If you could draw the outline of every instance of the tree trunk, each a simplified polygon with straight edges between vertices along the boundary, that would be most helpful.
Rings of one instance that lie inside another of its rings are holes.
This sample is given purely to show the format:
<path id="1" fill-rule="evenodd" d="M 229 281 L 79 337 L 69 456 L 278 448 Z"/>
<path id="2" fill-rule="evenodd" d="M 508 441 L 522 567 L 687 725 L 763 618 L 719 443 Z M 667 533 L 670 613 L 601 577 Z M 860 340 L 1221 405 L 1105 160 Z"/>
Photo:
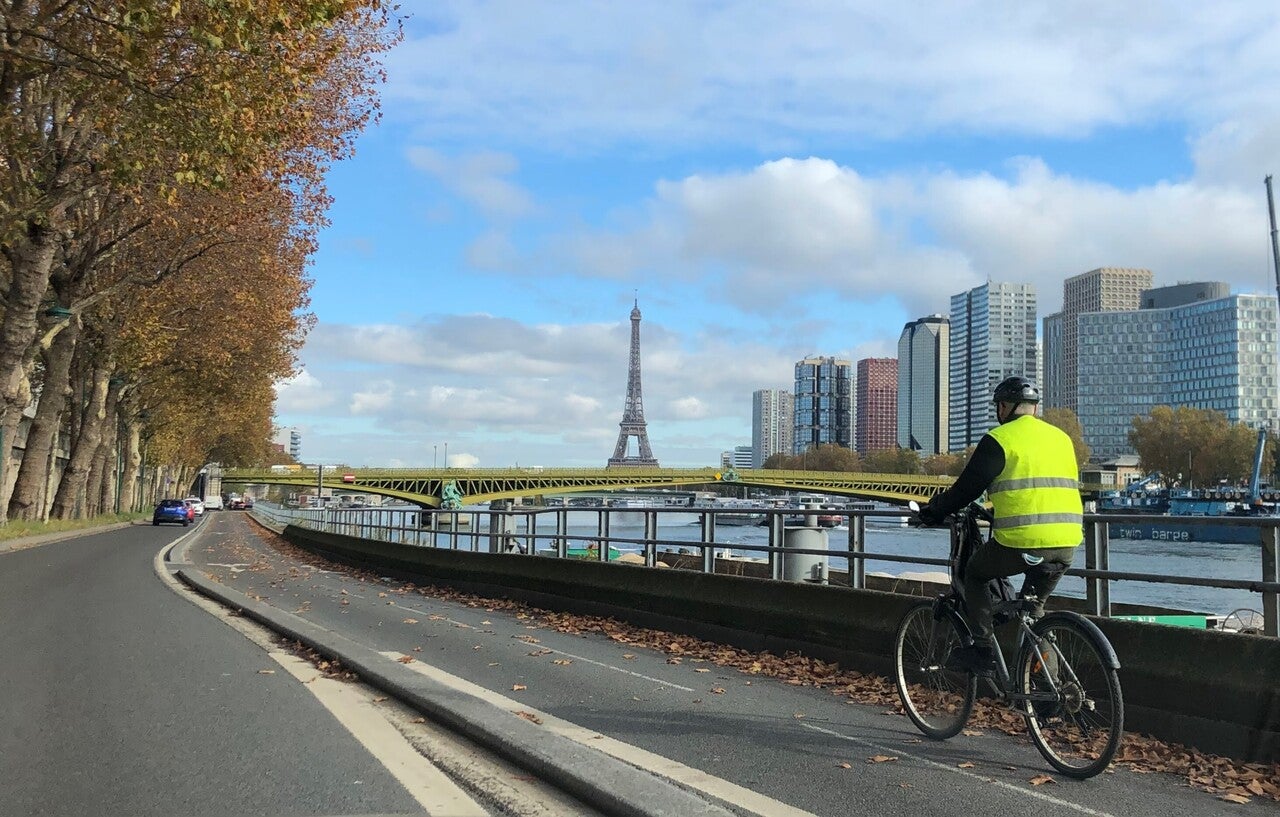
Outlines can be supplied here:
<path id="1" fill-rule="evenodd" d="M 93 370 L 89 401 L 79 433 L 72 439 L 72 450 L 57 491 L 51 511 L 51 518 L 68 519 L 75 517 L 78 509 L 83 513 L 86 497 L 85 489 L 91 466 L 101 440 L 103 422 L 105 418 L 110 368 L 98 365 Z"/>
<path id="2" fill-rule="evenodd" d="M 44 354 L 45 379 L 35 416 L 31 424 L 12 496 L 8 506 L 8 519 L 36 520 L 43 517 L 45 497 L 51 459 L 69 395 L 70 369 L 79 330 L 73 323 L 55 337 L 51 346 Z"/>
<path id="3" fill-rule="evenodd" d="M 85 516 L 91 518 L 100 515 L 107 509 L 106 500 L 107 487 L 110 482 L 107 478 L 109 470 L 107 459 L 108 444 L 105 439 L 100 441 L 93 454 L 86 483 L 85 494 L 87 498 Z"/>
<path id="4" fill-rule="evenodd" d="M 40 305 L 48 286 L 57 244 L 56 232 L 46 226 L 30 224 L 26 235 L 11 246 L 12 276 L 0 325 L 0 428 L 5 433 L 0 445 L 5 455 L 0 458 L 0 496 L 7 491 L 10 462 L 8 454 L 22 411 L 26 408 L 30 395 L 26 377 L 26 365 L 37 336 Z M 0 507 L 7 507 L 7 500 Z"/>
<path id="5" fill-rule="evenodd" d="M 141 506 L 139 499 L 139 484 L 138 480 L 140 459 L 140 437 L 138 427 L 135 423 L 126 423 L 123 440 L 124 448 L 124 470 L 120 488 L 121 492 L 120 507 L 122 511 L 131 512 L 139 510 Z"/>

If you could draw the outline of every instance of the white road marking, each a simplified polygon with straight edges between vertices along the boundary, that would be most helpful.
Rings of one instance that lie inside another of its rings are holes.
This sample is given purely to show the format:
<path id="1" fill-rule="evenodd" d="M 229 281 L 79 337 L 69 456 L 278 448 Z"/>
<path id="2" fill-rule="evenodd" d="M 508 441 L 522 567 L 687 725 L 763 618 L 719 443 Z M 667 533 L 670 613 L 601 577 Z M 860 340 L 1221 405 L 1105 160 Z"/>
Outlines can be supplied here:
<path id="1" fill-rule="evenodd" d="M 399 731 L 383 717 L 366 697 L 355 687 L 325 678 L 308 662 L 277 649 L 263 629 L 237 617 L 231 617 L 226 607 L 187 588 L 165 566 L 165 555 L 179 542 L 185 548 L 185 536 L 157 552 L 153 562 L 154 572 L 175 592 L 214 615 L 263 648 L 312 694 L 329 713 L 356 739 L 358 743 L 400 783 L 409 795 L 432 817 L 488 817 L 489 813 L 432 763 L 416 751 Z"/>
<path id="2" fill-rule="evenodd" d="M 1093 809 L 1086 806 L 1057 798 L 1034 789 L 1029 789 L 1003 781 L 996 780 L 968 769 L 963 769 L 943 763 L 894 747 L 847 735 L 808 723 L 799 724 L 808 729 L 851 742 L 888 754 L 906 757 L 935 769 L 975 779 L 989 785 L 995 785 L 1020 795 L 1039 800 L 1096 817 L 1116 817 L 1114 814 Z"/>
<path id="3" fill-rule="evenodd" d="M 661 679 L 646 675 L 621 667 L 597 661 L 561 650 L 543 645 L 539 642 L 536 646 L 540 649 L 544 649 L 557 654 L 635 677 L 655 683 L 692 693 L 694 689 Z M 461 628 L 476 629 L 473 625 L 457 621 L 447 617 L 439 617 L 435 621 L 442 620 Z M 421 612 L 415 608 L 408 608 Z M 534 642 L 523 642 L 532 644 Z"/>
<path id="4" fill-rule="evenodd" d="M 269 654 L 296 679 L 307 687 L 316 698 L 391 774 L 430 815 L 457 817 L 488 817 L 488 812 L 447 776 L 415 750 L 398 730 L 382 717 L 373 701 L 348 685 L 323 676 L 311 663 L 283 651 L 273 651 Z"/>
<path id="5" fill-rule="evenodd" d="M 705 772 L 551 715 L 521 702 L 490 690 L 434 667 L 415 661 L 406 665 L 410 669 L 450 687 L 512 712 L 524 712 L 536 716 L 548 731 L 632 764 L 676 783 L 730 803 L 738 809 L 764 817 L 817 817 L 813 814 Z M 399 659 L 404 654 L 394 651 L 380 653 L 390 659 Z"/>

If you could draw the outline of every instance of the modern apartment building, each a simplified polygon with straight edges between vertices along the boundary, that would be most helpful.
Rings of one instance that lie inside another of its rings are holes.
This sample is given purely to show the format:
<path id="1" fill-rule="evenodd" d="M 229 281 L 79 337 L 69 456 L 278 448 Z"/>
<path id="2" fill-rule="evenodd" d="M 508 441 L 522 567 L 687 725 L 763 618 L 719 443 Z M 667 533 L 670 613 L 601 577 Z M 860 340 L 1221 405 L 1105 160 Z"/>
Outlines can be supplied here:
<path id="1" fill-rule="evenodd" d="M 1277 401 L 1277 336 L 1276 297 L 1267 295 L 1229 295 L 1211 300 L 1199 300 L 1197 294 L 1222 290 L 1184 285 L 1143 292 L 1142 303 L 1159 303 L 1167 306 L 1122 312 L 1083 313 L 1079 317 L 1079 415 L 1086 442 L 1098 458 L 1109 458 L 1132 453 L 1128 438 L 1134 416 L 1146 415 L 1157 405 L 1182 406 L 1220 411 L 1231 421 L 1275 429 L 1280 410 Z"/>
<path id="2" fill-rule="evenodd" d="M 793 431 L 793 454 L 802 454 L 810 448 L 822 444 L 833 444 L 851 448 L 853 440 L 852 366 L 850 361 L 833 357 L 811 357 L 795 363 Z"/>
<path id="3" fill-rule="evenodd" d="M 1036 294 L 1033 284 L 989 282 L 971 290 L 952 296 L 950 307 L 950 351 L 949 366 L 948 451 L 960 451 L 977 442 L 996 422 L 992 397 L 995 386 L 1007 376 L 1034 378 L 1036 373 Z"/>
<path id="4" fill-rule="evenodd" d="M 794 402 L 790 391 L 776 389 L 761 389 L 752 393 L 752 467 L 760 468 L 769 457 L 778 453 L 793 454 Z"/>
<path id="5" fill-rule="evenodd" d="M 301 449 L 301 433 L 295 428 L 281 428 L 277 427 L 272 440 L 275 445 L 279 446 L 282 451 L 286 452 L 296 461 L 300 461 Z"/>
<path id="6" fill-rule="evenodd" d="M 753 446 L 737 446 L 731 451 L 726 451 L 721 453 L 721 468 L 747 469 L 753 467 Z"/>
<path id="7" fill-rule="evenodd" d="M 897 433 L 898 361 L 894 358 L 866 358 L 858 361 L 855 392 L 856 416 L 855 448 L 862 457 L 875 451 L 897 448 Z"/>
<path id="8" fill-rule="evenodd" d="M 1048 408 L 1067 408 L 1079 414 L 1077 397 L 1078 375 L 1078 315 L 1088 313 L 1137 310 L 1142 291 L 1152 288 L 1153 274 L 1149 269 L 1133 268 L 1103 267 L 1067 278 L 1063 284 L 1063 303 L 1061 312 L 1045 317 L 1044 369 L 1050 380 L 1043 394 L 1043 405 Z M 1050 322 L 1057 318 L 1057 336 L 1050 340 Z"/>
<path id="9" fill-rule="evenodd" d="M 946 452 L 948 445 L 948 427 L 950 324 L 946 317 L 936 314 L 906 323 L 898 342 L 897 445 L 901 448 L 914 450 L 925 456 Z"/>

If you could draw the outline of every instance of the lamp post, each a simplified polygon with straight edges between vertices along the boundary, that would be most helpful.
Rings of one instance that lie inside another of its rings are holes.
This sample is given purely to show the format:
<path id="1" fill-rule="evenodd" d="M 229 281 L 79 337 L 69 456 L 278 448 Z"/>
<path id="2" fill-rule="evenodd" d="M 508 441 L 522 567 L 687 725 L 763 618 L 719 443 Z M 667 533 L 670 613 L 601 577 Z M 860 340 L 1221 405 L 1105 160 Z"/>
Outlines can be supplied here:
<path id="1" fill-rule="evenodd" d="M 437 468 L 438 462 L 437 458 L 438 450 L 438 445 L 433 443 L 433 470 Z"/>
<path id="2" fill-rule="evenodd" d="M 444 444 L 444 466 L 447 470 L 449 468 L 448 451 L 448 444 L 446 441 Z"/>

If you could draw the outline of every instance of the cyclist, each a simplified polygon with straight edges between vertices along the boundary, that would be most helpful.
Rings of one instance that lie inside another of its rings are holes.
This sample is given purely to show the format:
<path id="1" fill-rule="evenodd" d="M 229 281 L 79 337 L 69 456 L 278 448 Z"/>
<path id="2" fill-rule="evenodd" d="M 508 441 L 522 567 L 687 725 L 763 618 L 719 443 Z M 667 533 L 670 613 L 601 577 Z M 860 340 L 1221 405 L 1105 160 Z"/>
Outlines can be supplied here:
<path id="1" fill-rule="evenodd" d="M 1077 546 L 1083 541 L 1083 516 L 1078 467 L 1072 442 L 1065 433 L 1035 416 L 1041 394 L 1028 379 L 1013 376 L 999 383 L 993 395 L 999 425 L 983 436 L 960 476 L 948 490 L 934 497 L 919 513 L 921 521 L 932 526 L 987 492 L 994 515 L 991 540 L 978 545 L 961 574 L 966 614 L 975 642 L 952 653 L 948 668 L 988 675 L 995 673 L 995 650 L 993 642 L 992 598 L 987 584 L 994 579 L 1025 573 L 1023 594 L 1034 594 L 1040 600 L 1038 614 L 1072 560 Z"/>

